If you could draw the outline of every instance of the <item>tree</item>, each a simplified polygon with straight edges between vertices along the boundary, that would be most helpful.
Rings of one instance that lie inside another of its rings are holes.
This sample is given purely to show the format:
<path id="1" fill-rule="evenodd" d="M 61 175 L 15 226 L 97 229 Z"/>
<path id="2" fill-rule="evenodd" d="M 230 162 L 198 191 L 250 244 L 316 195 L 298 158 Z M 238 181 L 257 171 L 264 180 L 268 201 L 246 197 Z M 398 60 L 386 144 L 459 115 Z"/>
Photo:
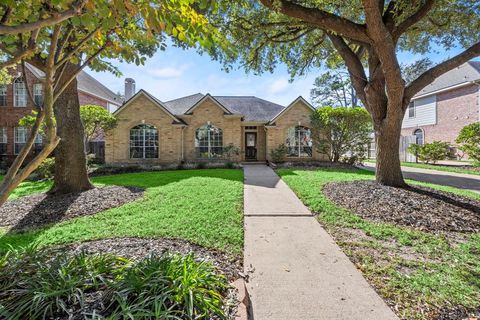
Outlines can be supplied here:
<path id="1" fill-rule="evenodd" d="M 117 119 L 107 110 L 104 107 L 96 105 L 84 105 L 80 107 L 80 115 L 85 131 L 84 139 L 87 147 L 87 154 L 88 152 L 88 142 L 94 138 L 99 132 L 103 131 L 107 131 L 116 127 L 117 123 Z"/>
<path id="2" fill-rule="evenodd" d="M 174 43 L 189 46 L 199 45 L 206 47 L 210 46 L 217 35 L 207 21 L 196 9 L 205 7 L 206 1 L 196 2 L 191 0 L 137 1 L 132 0 L 118 1 L 103 1 L 84 0 L 82 9 L 74 16 L 24 33 L 0 35 L 0 57 L 8 56 L 16 48 L 22 47 L 27 39 L 36 38 L 32 53 L 21 57 L 45 73 L 44 90 L 44 104 L 36 107 L 38 115 L 25 146 L 10 168 L 0 187 L 0 206 L 7 198 L 9 193 L 39 165 L 63 139 L 56 152 L 56 172 L 53 192 L 81 191 L 92 187 L 86 172 L 86 162 L 83 144 L 83 127 L 81 123 L 76 83 L 76 77 L 87 65 L 98 71 L 110 71 L 119 75 L 118 70 L 108 60 L 115 59 L 132 63 L 141 64 L 159 48 L 163 50 L 166 46 L 166 39 L 171 37 Z M 51 16 L 57 16 L 58 8 L 44 3 L 45 10 L 32 11 L 24 7 L 21 2 L 13 2 L 0 7 L 0 16 L 9 16 L 10 26 L 27 24 L 33 21 L 39 21 L 49 16 L 45 11 L 52 12 Z M 21 170 L 20 169 L 33 144 L 36 135 L 44 118 L 46 122 L 46 144 L 41 152 Z M 65 6 L 72 1 L 57 1 L 59 7 Z M 56 127 L 53 118 L 57 118 Z"/>
<path id="3" fill-rule="evenodd" d="M 211 53 L 214 58 L 222 60 L 229 69 L 239 60 L 244 68 L 257 72 L 272 71 L 280 63 L 285 63 L 293 78 L 317 67 L 345 64 L 358 97 L 371 116 L 375 133 L 377 156 L 376 181 L 381 184 L 402 187 L 406 186 L 400 169 L 399 140 L 403 116 L 412 97 L 442 74 L 480 55 L 479 29 L 480 25 L 480 6 L 477 0 L 359 0 L 355 1 L 327 0 L 241 0 L 233 2 L 223 1 L 221 14 L 213 16 L 223 33 L 237 45 L 237 50 L 232 54 L 223 52 L 217 47 Z M 402 51 L 424 54 L 430 51 L 432 43 L 438 44 L 447 49 L 454 47 L 463 48 L 462 52 L 428 69 L 408 84 L 402 77 L 401 69 L 397 54 Z"/>
<path id="4" fill-rule="evenodd" d="M 311 91 L 311 98 L 313 103 L 317 106 L 324 106 L 357 107 L 358 101 L 353 87 L 352 87 L 348 72 L 341 70 L 335 70 L 323 73 L 323 74 L 315 79 L 314 87 Z"/>
<path id="5" fill-rule="evenodd" d="M 480 166 L 480 122 L 476 122 L 463 127 L 456 139 L 456 143 L 461 144 L 459 148 L 468 155 L 472 160 L 473 158 L 475 166 Z"/>
<path id="6" fill-rule="evenodd" d="M 312 135 L 315 146 L 319 152 L 327 155 L 331 162 L 338 162 L 343 159 L 346 162 L 351 162 L 355 163 L 364 159 L 370 140 L 370 134 L 372 130 L 371 120 L 367 111 L 363 108 L 331 107 L 322 107 L 317 109 L 311 118 L 312 128 Z"/>

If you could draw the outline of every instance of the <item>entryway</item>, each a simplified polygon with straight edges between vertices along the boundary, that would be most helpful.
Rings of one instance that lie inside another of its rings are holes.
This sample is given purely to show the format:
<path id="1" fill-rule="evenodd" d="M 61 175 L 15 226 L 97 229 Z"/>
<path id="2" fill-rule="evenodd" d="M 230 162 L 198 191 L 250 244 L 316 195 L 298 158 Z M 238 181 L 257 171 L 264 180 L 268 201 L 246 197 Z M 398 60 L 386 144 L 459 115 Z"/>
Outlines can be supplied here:
<path id="1" fill-rule="evenodd" d="M 255 132 L 246 132 L 245 135 L 245 160 L 248 161 L 256 161 L 257 159 L 257 133 Z"/>

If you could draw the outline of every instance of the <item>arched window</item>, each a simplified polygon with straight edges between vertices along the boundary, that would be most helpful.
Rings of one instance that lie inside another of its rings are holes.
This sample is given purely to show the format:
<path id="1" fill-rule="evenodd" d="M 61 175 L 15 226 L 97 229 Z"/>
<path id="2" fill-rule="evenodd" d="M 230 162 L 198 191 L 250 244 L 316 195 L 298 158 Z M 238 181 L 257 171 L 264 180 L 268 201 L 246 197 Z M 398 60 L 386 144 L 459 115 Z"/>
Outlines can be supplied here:
<path id="1" fill-rule="evenodd" d="M 216 158 L 221 158 L 223 153 L 223 134 L 222 129 L 216 127 L 209 123 L 205 125 L 198 128 L 195 133 L 195 140 L 196 158 L 205 158 L 209 159 Z"/>
<path id="2" fill-rule="evenodd" d="M 289 128 L 287 134 L 286 145 L 288 149 L 288 157 L 312 157 L 312 144 L 313 146 L 311 135 L 311 131 L 309 128 L 301 126 L 298 126 Z"/>
<path id="3" fill-rule="evenodd" d="M 14 106 L 17 107 L 26 107 L 27 105 L 27 93 L 25 83 L 23 79 L 24 78 L 16 78 L 13 84 L 14 98 Z"/>
<path id="4" fill-rule="evenodd" d="M 158 130 L 152 125 L 143 124 L 133 127 L 130 131 L 130 158 L 135 159 L 153 159 L 159 157 L 158 134 Z"/>
<path id="5" fill-rule="evenodd" d="M 424 135 L 423 130 L 420 129 L 416 129 L 414 132 L 414 136 L 416 137 L 416 144 L 421 145 L 425 144 L 424 143 Z"/>

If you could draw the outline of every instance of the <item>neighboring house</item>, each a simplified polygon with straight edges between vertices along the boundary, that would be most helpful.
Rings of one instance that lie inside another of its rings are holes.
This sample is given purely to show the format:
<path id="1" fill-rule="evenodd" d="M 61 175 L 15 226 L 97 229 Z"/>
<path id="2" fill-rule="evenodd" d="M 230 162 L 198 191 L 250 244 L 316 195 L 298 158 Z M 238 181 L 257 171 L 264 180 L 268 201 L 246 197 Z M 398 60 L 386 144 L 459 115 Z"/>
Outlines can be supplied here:
<path id="1" fill-rule="evenodd" d="M 476 122 L 480 121 L 480 61 L 471 61 L 446 73 L 438 78 L 431 84 L 426 87 L 414 97 L 405 115 L 402 126 L 402 136 L 416 136 L 416 141 L 418 144 L 429 143 L 436 140 L 449 142 L 451 145 L 455 145 L 455 139 L 462 128 L 467 125 Z"/>
<path id="2" fill-rule="evenodd" d="M 310 116 L 314 109 L 307 101 L 300 97 L 286 107 L 256 97 L 246 96 L 216 96 L 197 94 L 166 102 L 162 102 L 142 89 L 114 113 L 119 121 L 117 127 L 106 134 L 106 144 L 105 157 L 107 163 L 175 163 L 183 161 L 212 160 L 225 159 L 223 151 L 226 146 L 233 145 L 240 149 L 240 154 L 231 160 L 238 161 L 265 161 L 270 159 L 270 151 L 284 143 L 288 148 L 287 160 L 319 160 L 324 159 L 312 146 L 310 127 Z"/>
<path id="3" fill-rule="evenodd" d="M 33 104 L 28 97 L 26 89 L 26 84 L 27 83 L 35 101 L 40 104 L 43 99 L 43 87 L 42 82 L 44 78 L 44 73 L 40 70 L 26 63 L 26 82 L 25 82 L 20 73 L 14 78 L 12 83 L 7 85 L 0 85 L 0 162 L 10 162 L 19 152 L 24 145 L 28 135 L 28 129 L 18 125 L 19 120 L 26 115 L 29 115 L 33 109 Z M 115 94 L 87 73 L 82 71 L 77 77 L 78 83 L 78 93 L 80 105 L 89 104 L 101 105 L 113 113 L 122 103 L 122 97 Z M 33 152 L 38 152 L 42 147 L 42 136 L 38 135 Z M 99 151 L 103 153 L 103 149 Z"/>

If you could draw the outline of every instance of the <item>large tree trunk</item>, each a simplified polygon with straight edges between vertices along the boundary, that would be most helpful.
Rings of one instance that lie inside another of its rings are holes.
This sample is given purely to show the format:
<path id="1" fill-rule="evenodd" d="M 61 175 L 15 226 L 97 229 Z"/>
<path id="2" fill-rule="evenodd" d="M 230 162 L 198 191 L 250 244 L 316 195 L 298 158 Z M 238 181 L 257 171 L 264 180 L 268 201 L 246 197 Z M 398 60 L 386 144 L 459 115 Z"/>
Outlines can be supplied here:
<path id="1" fill-rule="evenodd" d="M 403 178 L 399 154 L 400 138 L 401 131 L 402 115 L 399 115 L 394 119 L 386 117 L 383 121 L 374 123 L 376 146 L 376 180 L 379 184 L 396 187 L 405 187 L 407 186 Z"/>
<path id="2" fill-rule="evenodd" d="M 54 104 L 54 108 L 57 126 L 57 132 L 61 140 L 55 151 L 55 170 L 54 185 L 49 193 L 63 193 L 80 192 L 94 188 L 88 177 L 84 137 L 84 128 L 80 116 L 80 108 L 77 87 L 77 81 L 75 78 L 67 87 L 58 98 Z M 68 78 L 68 75 L 74 73 L 77 68 L 75 65 L 70 64 L 66 66 L 64 73 L 64 78 Z M 62 79 L 60 83 L 63 83 Z"/>

